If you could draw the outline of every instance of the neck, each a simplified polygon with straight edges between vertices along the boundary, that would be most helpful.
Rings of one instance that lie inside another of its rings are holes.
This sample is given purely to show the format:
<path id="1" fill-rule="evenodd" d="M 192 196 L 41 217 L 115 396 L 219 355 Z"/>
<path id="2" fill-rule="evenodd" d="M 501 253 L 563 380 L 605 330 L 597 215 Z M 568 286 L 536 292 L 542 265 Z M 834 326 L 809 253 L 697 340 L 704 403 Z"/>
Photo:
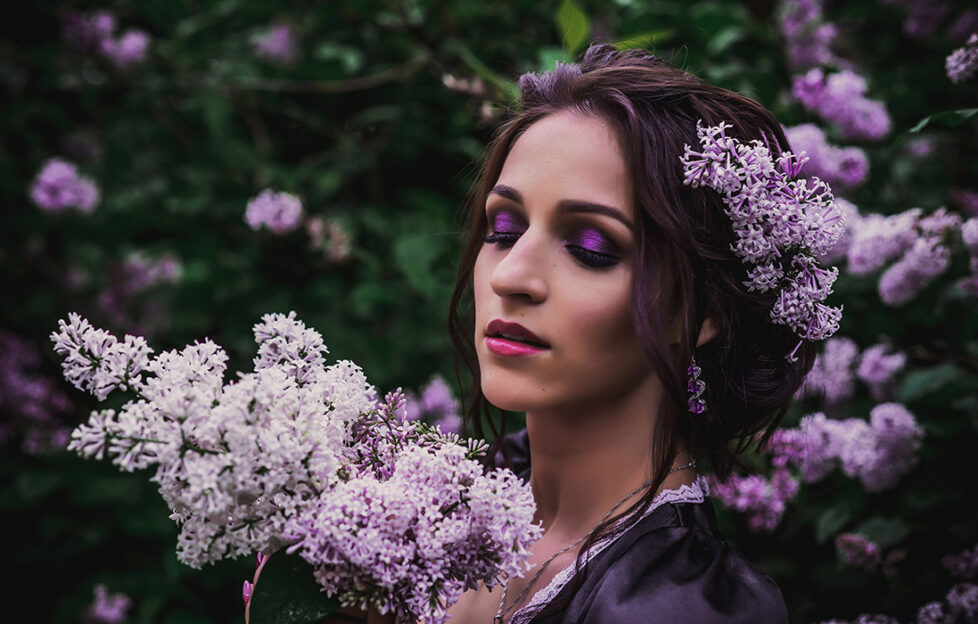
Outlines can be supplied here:
<path id="1" fill-rule="evenodd" d="M 560 539 L 572 541 L 589 532 L 621 498 L 653 477 L 653 467 L 659 458 L 653 457 L 652 442 L 656 416 L 661 398 L 661 386 L 656 379 L 612 402 L 584 408 L 526 412 L 532 469 L 530 481 L 537 507 L 537 518 L 549 534 Z M 691 467 L 667 475 L 659 490 L 674 488 L 693 481 L 696 473 Z M 680 466 L 689 462 L 689 453 L 681 446 L 673 466 Z M 636 493 L 615 511 L 622 511 L 646 494 L 644 490 Z"/>

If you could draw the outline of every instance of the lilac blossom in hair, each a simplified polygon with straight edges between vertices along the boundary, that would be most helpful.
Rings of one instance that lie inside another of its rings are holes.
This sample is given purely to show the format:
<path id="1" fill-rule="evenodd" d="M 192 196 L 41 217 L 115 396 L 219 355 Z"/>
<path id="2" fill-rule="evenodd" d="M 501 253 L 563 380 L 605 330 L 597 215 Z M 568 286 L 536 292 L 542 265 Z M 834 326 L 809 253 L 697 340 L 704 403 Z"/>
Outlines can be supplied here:
<path id="1" fill-rule="evenodd" d="M 56 213 L 72 208 L 84 213 L 91 213 L 99 199 L 99 190 L 90 179 L 79 176 L 75 165 L 61 158 L 52 158 L 46 162 L 32 184 L 30 191 L 31 198 L 38 207 L 47 212 Z"/>
<path id="2" fill-rule="evenodd" d="M 868 159 L 864 151 L 857 147 L 837 147 L 829 144 L 823 131 L 814 124 L 809 123 L 785 128 L 785 134 L 793 150 L 797 153 L 803 152 L 810 158 L 807 163 L 808 173 L 824 180 L 829 184 L 852 188 L 860 186 L 866 180 L 869 169 Z"/>
<path id="3" fill-rule="evenodd" d="M 781 4 L 781 14 L 779 22 L 781 33 L 785 40 L 789 66 L 794 70 L 837 63 L 841 60 L 831 52 L 830 46 L 837 33 L 836 25 L 824 22 L 822 0 L 784 0 Z"/>
<path id="4" fill-rule="evenodd" d="M 771 321 L 788 326 L 803 340 L 818 341 L 830 337 L 838 328 L 842 307 L 834 308 L 822 304 L 838 275 L 838 268 L 822 269 L 814 258 L 828 252 L 840 237 L 845 227 L 844 216 L 837 210 L 830 188 L 819 180 L 798 178 L 804 160 L 787 151 L 775 159 L 759 140 L 743 143 L 725 133 L 731 124 L 723 123 L 713 127 L 705 127 L 698 120 L 697 130 L 701 151 L 696 151 L 687 144 L 681 161 L 684 167 L 684 183 L 693 187 L 708 186 L 721 195 L 727 216 L 731 219 L 736 239 L 730 248 L 748 267 L 746 286 L 751 291 L 767 292 L 779 289 L 778 297 L 771 311 Z"/>
<path id="5" fill-rule="evenodd" d="M 254 41 L 254 50 L 258 56 L 283 65 L 289 65 L 295 62 L 298 56 L 298 48 L 294 31 L 289 25 L 280 23 L 272 26 Z"/>
<path id="6" fill-rule="evenodd" d="M 949 554 L 943 557 L 941 561 L 942 565 L 953 575 L 959 578 L 970 580 L 978 578 L 978 544 L 972 548 L 964 550 L 954 554 Z"/>
<path id="7" fill-rule="evenodd" d="M 266 189 L 248 202 L 245 219 L 249 226 L 255 231 L 264 226 L 276 234 L 283 234 L 295 229 L 299 224 L 303 213 L 302 204 L 299 198 L 287 192 L 277 192 L 271 189 Z"/>
<path id="8" fill-rule="evenodd" d="M 895 375 L 904 368 L 907 358 L 905 354 L 901 352 L 893 353 L 887 345 L 877 344 L 866 349 L 860 357 L 856 375 L 869 386 L 872 396 L 877 400 L 883 400 L 892 395 Z"/>
<path id="9" fill-rule="evenodd" d="M 805 74 L 794 77 L 792 92 L 795 98 L 808 110 L 813 112 L 826 121 L 836 124 L 842 136 L 847 139 L 879 140 L 888 134 L 891 128 L 891 121 L 884 104 L 880 101 L 868 99 L 865 95 L 867 88 L 866 79 L 850 70 L 843 70 L 827 76 L 820 68 L 814 68 Z"/>

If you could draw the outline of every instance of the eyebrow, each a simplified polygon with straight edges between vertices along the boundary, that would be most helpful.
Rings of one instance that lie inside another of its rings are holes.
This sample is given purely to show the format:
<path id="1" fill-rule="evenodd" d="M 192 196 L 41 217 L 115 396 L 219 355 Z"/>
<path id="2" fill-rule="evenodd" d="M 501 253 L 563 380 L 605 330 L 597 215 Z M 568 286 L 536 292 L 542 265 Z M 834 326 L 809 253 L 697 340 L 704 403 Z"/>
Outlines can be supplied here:
<path id="1" fill-rule="evenodd" d="M 635 228 L 631 222 L 620 210 L 607 206 L 581 200 L 565 199 L 558 202 L 557 206 L 559 213 L 596 213 L 616 219 L 634 232 Z M 514 188 L 504 185 L 495 185 L 488 194 L 496 194 L 521 205 L 524 203 L 521 193 Z"/>

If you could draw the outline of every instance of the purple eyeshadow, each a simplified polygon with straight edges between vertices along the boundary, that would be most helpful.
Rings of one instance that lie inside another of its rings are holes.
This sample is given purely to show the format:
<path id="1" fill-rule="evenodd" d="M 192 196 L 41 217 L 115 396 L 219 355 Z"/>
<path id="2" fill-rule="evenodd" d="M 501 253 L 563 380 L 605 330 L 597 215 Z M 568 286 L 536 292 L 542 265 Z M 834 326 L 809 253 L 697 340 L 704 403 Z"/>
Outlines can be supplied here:
<path id="1" fill-rule="evenodd" d="M 597 231 L 592 229 L 587 229 L 579 233 L 577 237 L 573 242 L 577 245 L 583 248 L 593 252 L 605 254 L 614 254 L 616 250 L 613 245 L 608 242 L 606 238 Z"/>
<path id="2" fill-rule="evenodd" d="M 493 228 L 495 232 L 519 232 L 523 228 L 523 224 L 516 216 L 511 213 L 505 212 L 501 212 L 494 217 Z"/>

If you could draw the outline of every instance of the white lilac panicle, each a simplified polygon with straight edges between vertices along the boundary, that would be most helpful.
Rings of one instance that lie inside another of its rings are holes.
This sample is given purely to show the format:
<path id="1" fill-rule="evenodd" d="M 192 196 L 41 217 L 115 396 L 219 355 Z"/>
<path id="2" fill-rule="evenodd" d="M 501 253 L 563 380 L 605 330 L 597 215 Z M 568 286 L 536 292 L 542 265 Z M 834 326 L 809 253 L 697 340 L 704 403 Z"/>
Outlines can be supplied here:
<path id="1" fill-rule="evenodd" d="M 792 95 L 808 110 L 815 113 L 824 120 L 835 124 L 843 138 L 852 139 L 879 140 L 888 135 L 892 124 L 889 115 L 883 102 L 870 99 L 865 96 L 867 89 L 866 79 L 850 70 L 843 70 L 827 76 L 820 68 L 814 68 L 805 74 L 793 77 Z"/>
<path id="2" fill-rule="evenodd" d="M 961 83 L 973 77 L 978 69 L 978 33 L 973 33 L 968 39 L 965 45 L 951 53 L 946 59 L 945 67 L 948 78 L 954 83 Z"/>
<path id="3" fill-rule="evenodd" d="M 99 200 L 99 190 L 90 179 L 80 176 L 74 164 L 61 158 L 52 158 L 46 162 L 32 183 L 30 191 L 31 200 L 41 209 L 50 213 L 62 212 L 67 209 L 75 209 L 82 213 L 91 213 Z"/>
<path id="4" fill-rule="evenodd" d="M 320 507 L 308 507 L 286 524 L 294 543 L 290 548 L 316 568 L 315 576 L 330 596 L 337 595 L 342 605 L 375 606 L 383 613 L 397 612 L 398 622 L 445 622 L 447 607 L 454 603 L 465 589 L 475 588 L 480 580 L 491 587 L 506 578 L 523 574 L 530 543 L 540 535 L 540 528 L 533 524 L 534 506 L 531 492 L 507 469 L 485 474 L 476 458 L 485 452 L 485 445 L 459 445 L 456 437 L 414 420 L 401 420 L 397 415 L 403 404 L 403 395 L 390 393 L 377 421 L 360 422 L 355 433 L 357 459 L 350 466 L 349 478 L 338 485 Z"/>
<path id="5" fill-rule="evenodd" d="M 687 145 L 681 161 L 684 167 L 684 183 L 693 187 L 707 186 L 720 193 L 737 238 L 730 248 L 748 267 L 747 290 L 763 292 L 780 291 L 771 311 L 771 321 L 790 327 L 802 340 L 816 341 L 828 338 L 837 331 L 842 309 L 822 304 L 838 275 L 837 267 L 826 269 L 819 267 L 815 259 L 831 250 L 845 229 L 845 218 L 836 206 L 830 188 L 818 179 L 797 178 L 806 159 L 785 151 L 776 160 L 759 140 L 744 143 L 726 134 L 728 123 L 706 128 L 698 120 L 697 129 L 701 152 Z"/>
<path id="6" fill-rule="evenodd" d="M 299 225 L 303 211 L 301 200 L 295 195 L 285 192 L 277 192 L 271 189 L 266 189 L 248 202 L 245 217 L 246 222 L 254 231 L 264 227 L 276 234 L 283 234 L 293 230 Z"/>

